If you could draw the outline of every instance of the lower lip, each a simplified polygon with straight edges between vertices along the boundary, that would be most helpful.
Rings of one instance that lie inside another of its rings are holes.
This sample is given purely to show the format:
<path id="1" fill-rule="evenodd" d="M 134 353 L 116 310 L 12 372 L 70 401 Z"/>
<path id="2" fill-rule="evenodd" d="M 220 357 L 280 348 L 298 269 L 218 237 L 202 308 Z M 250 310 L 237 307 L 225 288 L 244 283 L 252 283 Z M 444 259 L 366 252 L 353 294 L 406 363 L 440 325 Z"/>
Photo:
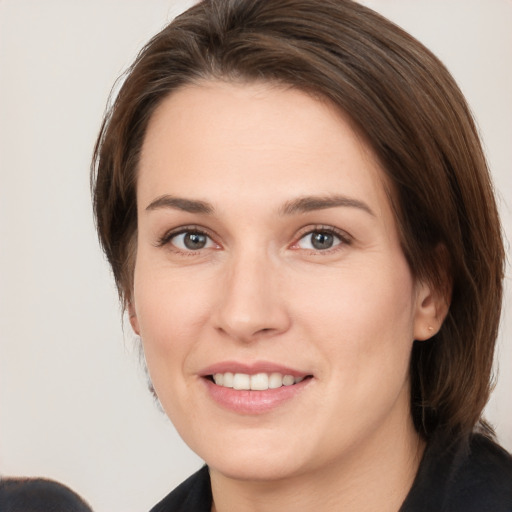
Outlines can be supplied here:
<path id="1" fill-rule="evenodd" d="M 254 415 L 262 414 L 273 410 L 283 405 L 293 399 L 309 385 L 312 379 L 308 378 L 294 385 L 261 391 L 251 390 L 238 390 L 217 385 L 209 379 L 203 378 L 210 397 L 219 405 L 223 407 L 239 414 Z"/>

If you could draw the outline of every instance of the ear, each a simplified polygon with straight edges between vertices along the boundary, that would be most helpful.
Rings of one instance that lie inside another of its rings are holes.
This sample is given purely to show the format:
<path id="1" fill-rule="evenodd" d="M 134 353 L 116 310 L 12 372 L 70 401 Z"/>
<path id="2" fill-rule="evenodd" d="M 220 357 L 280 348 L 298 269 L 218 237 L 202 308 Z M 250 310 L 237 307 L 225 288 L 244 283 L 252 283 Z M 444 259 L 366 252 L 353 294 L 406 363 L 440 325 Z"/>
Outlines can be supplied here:
<path id="1" fill-rule="evenodd" d="M 135 333 L 135 334 L 140 335 L 140 329 L 136 312 L 134 304 L 132 299 L 130 298 L 128 302 L 127 309 L 129 316 L 130 325 Z"/>
<path id="2" fill-rule="evenodd" d="M 446 285 L 438 288 L 434 287 L 434 285 L 422 282 L 417 282 L 416 308 L 414 326 L 414 340 L 426 340 L 438 333 L 448 312 L 451 300 L 451 286 Z"/>

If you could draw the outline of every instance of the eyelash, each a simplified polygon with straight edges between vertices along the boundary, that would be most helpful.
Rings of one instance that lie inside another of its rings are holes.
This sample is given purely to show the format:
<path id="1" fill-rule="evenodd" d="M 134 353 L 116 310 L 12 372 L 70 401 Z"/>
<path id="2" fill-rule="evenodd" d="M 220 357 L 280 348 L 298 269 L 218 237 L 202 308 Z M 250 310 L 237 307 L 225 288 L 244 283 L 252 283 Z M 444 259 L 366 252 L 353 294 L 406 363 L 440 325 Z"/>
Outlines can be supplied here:
<path id="1" fill-rule="evenodd" d="M 155 245 L 158 247 L 163 247 L 171 244 L 172 239 L 184 234 L 195 234 L 205 236 L 209 239 L 213 241 L 213 238 L 208 231 L 199 228 L 195 226 L 184 226 L 177 229 L 167 232 L 161 237 L 160 237 Z M 195 251 L 191 249 L 189 250 L 183 250 L 175 246 L 174 245 L 173 251 L 179 254 L 194 255 L 198 253 L 201 249 Z"/>
<path id="2" fill-rule="evenodd" d="M 298 245 L 306 236 L 318 233 L 334 236 L 340 242 L 332 247 L 325 249 L 305 249 L 311 254 L 321 254 L 325 255 L 339 250 L 344 246 L 351 245 L 352 239 L 347 233 L 331 226 L 320 225 L 304 227 L 291 246 L 292 249 L 300 249 Z M 174 238 L 184 234 L 195 234 L 205 236 L 212 241 L 218 246 L 211 235 L 207 230 L 201 229 L 196 226 L 184 226 L 177 229 L 167 232 L 159 238 L 155 245 L 158 247 L 163 247 L 168 245 L 172 245 L 171 242 Z M 172 249 L 175 253 L 189 256 L 198 254 L 202 249 L 195 250 L 191 249 L 187 250 L 183 250 L 175 246 Z"/>
<path id="3" fill-rule="evenodd" d="M 314 227 L 309 226 L 300 233 L 291 247 L 294 248 L 301 249 L 297 247 L 301 240 L 302 240 L 309 235 L 318 234 L 330 235 L 338 239 L 339 243 L 329 248 L 320 250 L 321 249 L 305 249 L 311 254 L 327 255 L 337 251 L 342 250 L 344 246 L 350 246 L 352 242 L 352 239 L 349 234 L 344 231 L 338 229 L 331 226 L 321 225 L 312 226 Z"/>

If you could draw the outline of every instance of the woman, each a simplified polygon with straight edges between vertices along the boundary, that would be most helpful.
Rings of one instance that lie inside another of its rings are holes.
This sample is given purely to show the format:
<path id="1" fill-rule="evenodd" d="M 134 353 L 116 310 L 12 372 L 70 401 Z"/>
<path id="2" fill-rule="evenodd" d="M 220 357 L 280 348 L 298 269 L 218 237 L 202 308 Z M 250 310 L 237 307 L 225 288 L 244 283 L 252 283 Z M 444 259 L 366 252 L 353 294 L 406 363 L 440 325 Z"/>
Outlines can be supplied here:
<path id="1" fill-rule="evenodd" d="M 390 510 L 510 510 L 512 506 L 512 461 L 508 454 L 491 441 L 491 429 L 480 419 L 487 397 L 501 302 L 504 257 L 498 216 L 484 156 L 465 100 L 444 66 L 416 40 L 369 9 L 347 0 L 219 0 L 198 3 L 153 38 L 139 55 L 103 125 L 95 151 L 93 176 L 94 204 L 98 230 L 134 331 L 140 335 L 154 392 L 185 442 L 204 459 L 207 465 L 164 499 L 154 510 Z"/>

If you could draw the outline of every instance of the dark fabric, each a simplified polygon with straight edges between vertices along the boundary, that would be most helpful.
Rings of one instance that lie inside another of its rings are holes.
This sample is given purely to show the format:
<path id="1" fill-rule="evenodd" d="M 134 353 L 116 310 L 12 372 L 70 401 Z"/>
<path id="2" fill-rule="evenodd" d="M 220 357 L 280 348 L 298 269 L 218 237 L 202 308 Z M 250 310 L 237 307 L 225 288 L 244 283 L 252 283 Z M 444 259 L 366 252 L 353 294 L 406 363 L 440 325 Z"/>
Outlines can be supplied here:
<path id="1" fill-rule="evenodd" d="M 40 478 L 2 478 L 0 481 L 0 512 L 92 512 L 92 510 L 81 497 L 68 487 L 56 481 Z"/>
<path id="2" fill-rule="evenodd" d="M 152 508 L 150 512 L 211 512 L 212 498 L 209 473 L 207 466 L 205 466 L 183 482 L 158 504 Z"/>
<path id="3" fill-rule="evenodd" d="M 473 435 L 469 443 L 457 443 L 450 445 L 440 440 L 433 440 L 427 447 L 411 490 L 398 512 L 512 512 L 512 457 L 504 450 L 481 435 Z M 180 485 L 149 512 L 211 512 L 212 498 L 208 468 L 205 466 Z"/>
<path id="4" fill-rule="evenodd" d="M 483 436 L 474 434 L 469 444 L 461 443 L 449 445 L 443 441 L 431 442 L 426 451 L 411 489 L 399 512 L 512 512 L 512 457 L 503 449 Z"/>

